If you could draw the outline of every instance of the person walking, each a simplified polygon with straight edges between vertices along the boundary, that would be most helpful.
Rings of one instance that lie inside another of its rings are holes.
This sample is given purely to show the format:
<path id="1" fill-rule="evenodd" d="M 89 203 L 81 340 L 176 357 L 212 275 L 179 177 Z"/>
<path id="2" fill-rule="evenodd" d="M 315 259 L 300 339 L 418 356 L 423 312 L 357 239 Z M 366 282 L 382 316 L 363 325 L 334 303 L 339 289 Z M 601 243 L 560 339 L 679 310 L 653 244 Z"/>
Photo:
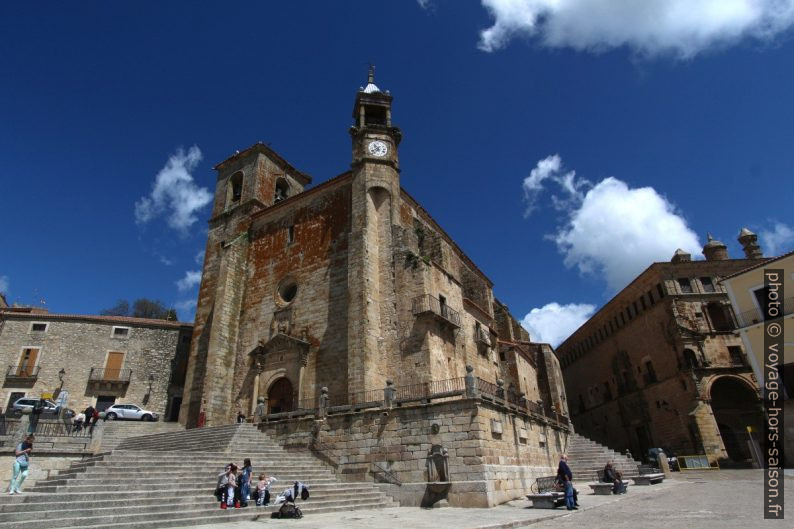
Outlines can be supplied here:
<path id="1" fill-rule="evenodd" d="M 572 479 L 572 472 L 567 463 L 567 456 L 563 454 L 560 458 L 557 475 L 557 479 L 561 481 L 564 487 L 567 510 L 578 510 L 578 502 L 577 493 L 573 486 Z"/>
<path id="2" fill-rule="evenodd" d="M 30 455 L 33 448 L 34 436 L 31 434 L 26 437 L 24 441 L 18 444 L 15 449 L 15 458 L 13 466 L 12 478 L 9 487 L 9 495 L 18 494 L 22 493 L 21 487 L 29 473 L 29 465 Z"/>
<path id="3" fill-rule="evenodd" d="M 86 424 L 89 424 L 89 436 L 92 436 L 95 427 L 99 419 L 99 410 L 92 408 L 93 410 L 92 414 L 90 417 L 86 413 Z"/>
<path id="4" fill-rule="evenodd" d="M 250 458 L 245 458 L 243 468 L 241 469 L 240 480 L 240 502 L 242 507 L 247 507 L 250 499 L 250 490 L 253 471 Z"/>

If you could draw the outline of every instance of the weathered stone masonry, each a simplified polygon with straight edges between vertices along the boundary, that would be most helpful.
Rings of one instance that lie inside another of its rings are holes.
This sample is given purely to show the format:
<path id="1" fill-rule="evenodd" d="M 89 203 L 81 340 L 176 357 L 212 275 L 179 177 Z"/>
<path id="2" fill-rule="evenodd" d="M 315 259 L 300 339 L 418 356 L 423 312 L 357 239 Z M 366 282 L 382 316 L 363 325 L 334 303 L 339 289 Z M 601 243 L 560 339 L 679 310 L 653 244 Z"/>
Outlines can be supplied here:
<path id="1" fill-rule="evenodd" d="M 239 411 L 251 416 L 262 398 L 266 414 L 316 408 L 323 388 L 327 388 L 331 406 L 357 402 L 387 386 L 425 388 L 464 376 L 468 364 L 481 379 L 495 387 L 498 380 L 514 401 L 521 397 L 536 407 L 565 414 L 564 393 L 554 351 L 538 348 L 507 309 L 493 297 L 493 284 L 422 207 L 401 187 L 398 148 L 403 134 L 391 121 L 392 96 L 370 83 L 357 93 L 353 112 L 351 169 L 309 190 L 311 179 L 261 142 L 216 165 L 218 175 L 180 421 L 191 428 L 201 421 L 208 425 L 230 423 Z M 546 456 L 536 460 L 530 448 L 518 448 L 521 463 L 548 471 Z M 495 491 L 494 479 L 482 462 L 479 479 Z M 449 416 L 478 406 L 446 404 Z M 405 421 L 422 412 L 395 411 Z M 486 503 L 496 501 L 502 493 L 489 493 Z M 526 445 L 541 442 L 529 436 Z"/>

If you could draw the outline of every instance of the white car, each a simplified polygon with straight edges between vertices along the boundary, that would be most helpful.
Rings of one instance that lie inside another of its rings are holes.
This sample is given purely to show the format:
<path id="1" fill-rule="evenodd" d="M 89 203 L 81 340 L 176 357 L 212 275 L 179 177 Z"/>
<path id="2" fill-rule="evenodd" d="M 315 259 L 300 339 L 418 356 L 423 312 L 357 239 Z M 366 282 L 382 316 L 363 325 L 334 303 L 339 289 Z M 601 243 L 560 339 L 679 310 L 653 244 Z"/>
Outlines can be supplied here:
<path id="1" fill-rule="evenodd" d="M 158 419 L 158 414 L 149 410 L 145 410 L 135 405 L 129 404 L 117 404 L 109 407 L 105 410 L 106 418 L 109 420 L 124 419 L 148 421 L 154 421 Z"/>
<path id="2" fill-rule="evenodd" d="M 29 409 L 32 410 L 34 406 L 40 399 L 38 398 L 23 397 L 15 401 L 12 406 L 13 410 L 21 411 L 25 409 Z M 45 406 L 42 413 L 49 413 L 56 414 L 58 411 L 58 406 L 51 401 L 45 399 Z"/>

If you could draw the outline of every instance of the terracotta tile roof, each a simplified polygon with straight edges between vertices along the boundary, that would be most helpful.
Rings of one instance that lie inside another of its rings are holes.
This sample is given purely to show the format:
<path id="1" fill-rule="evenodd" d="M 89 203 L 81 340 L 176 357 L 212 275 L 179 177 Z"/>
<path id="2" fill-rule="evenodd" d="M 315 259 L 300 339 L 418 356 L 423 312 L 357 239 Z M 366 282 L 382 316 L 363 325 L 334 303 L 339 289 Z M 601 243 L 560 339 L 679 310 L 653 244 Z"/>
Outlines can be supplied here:
<path id="1" fill-rule="evenodd" d="M 784 258 L 794 255 L 794 250 L 783 254 L 777 257 L 767 258 L 762 262 L 753 265 L 734 273 L 724 277 L 719 282 L 723 282 L 726 280 L 745 273 L 752 270 L 768 265 Z"/>
<path id="2" fill-rule="evenodd" d="M 4 308 L 0 310 L 0 316 L 5 317 L 36 320 L 66 320 L 83 321 L 103 323 L 113 323 L 126 324 L 132 326 L 151 326 L 177 328 L 186 327 L 192 327 L 193 323 L 157 319 L 116 316 L 67 314 L 44 312 L 27 308 Z"/>

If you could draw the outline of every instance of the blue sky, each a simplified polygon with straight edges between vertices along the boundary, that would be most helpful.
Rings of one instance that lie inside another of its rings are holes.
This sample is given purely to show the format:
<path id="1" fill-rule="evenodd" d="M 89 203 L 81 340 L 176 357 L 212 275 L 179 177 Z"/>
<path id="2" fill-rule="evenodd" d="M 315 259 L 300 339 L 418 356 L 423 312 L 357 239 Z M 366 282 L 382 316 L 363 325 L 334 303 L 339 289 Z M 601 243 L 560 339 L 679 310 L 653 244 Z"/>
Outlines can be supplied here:
<path id="1" fill-rule="evenodd" d="M 157 298 L 177 308 L 182 319 L 192 319 L 209 207 L 205 198 L 214 192 L 214 164 L 261 139 L 320 183 L 349 168 L 351 111 L 356 90 L 364 83 L 368 63 L 377 64 L 376 83 L 394 95 L 393 120 L 405 133 L 400 149 L 403 188 L 417 198 L 493 281 L 495 294 L 528 324 L 535 338 L 557 342 L 654 260 L 667 260 L 679 246 L 697 253 L 708 231 L 727 244 L 732 257 L 742 255 L 735 236 L 743 225 L 757 232 L 767 255 L 794 248 L 791 211 L 794 126 L 794 1 L 650 0 L 638 3 L 616 1 L 426 0 L 419 2 L 79 2 L 2 3 L 0 9 L 0 204 L 5 222 L 0 234 L 0 288 L 12 303 L 46 305 L 51 311 L 92 314 L 122 299 Z"/>

